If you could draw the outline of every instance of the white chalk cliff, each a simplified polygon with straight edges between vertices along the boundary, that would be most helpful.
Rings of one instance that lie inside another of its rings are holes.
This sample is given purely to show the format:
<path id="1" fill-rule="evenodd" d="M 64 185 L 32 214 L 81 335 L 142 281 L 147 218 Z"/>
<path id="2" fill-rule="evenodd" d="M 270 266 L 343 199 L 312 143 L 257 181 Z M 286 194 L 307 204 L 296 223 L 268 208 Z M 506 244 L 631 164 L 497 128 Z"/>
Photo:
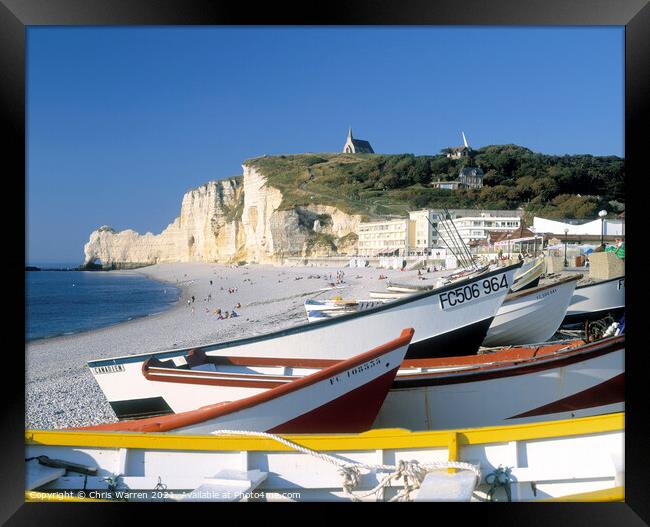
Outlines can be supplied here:
<path id="1" fill-rule="evenodd" d="M 269 185 L 266 178 L 255 167 L 244 164 L 243 176 L 210 182 L 186 193 L 183 198 L 179 217 L 159 234 L 140 234 L 130 229 L 118 232 L 105 225 L 91 233 L 89 241 L 84 247 L 85 264 L 98 263 L 106 267 L 122 267 L 169 262 L 188 262 L 192 261 L 225 263 L 242 261 L 262 263 L 278 263 L 286 256 L 307 256 L 318 254 L 354 252 L 354 237 L 349 235 L 356 232 L 361 216 L 347 214 L 332 206 L 318 205 L 281 210 L 282 192 Z"/>

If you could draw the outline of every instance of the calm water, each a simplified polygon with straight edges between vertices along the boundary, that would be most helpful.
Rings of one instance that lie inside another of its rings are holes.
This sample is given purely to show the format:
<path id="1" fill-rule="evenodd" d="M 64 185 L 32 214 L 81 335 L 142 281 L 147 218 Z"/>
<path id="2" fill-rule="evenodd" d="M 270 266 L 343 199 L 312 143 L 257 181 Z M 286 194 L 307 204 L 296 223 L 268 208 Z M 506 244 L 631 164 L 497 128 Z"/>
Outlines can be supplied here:
<path id="1" fill-rule="evenodd" d="M 39 272 L 26 272 L 26 340 L 30 340 L 80 332 L 111 325 L 138 317 L 142 317 L 165 310 L 178 300 L 180 291 L 171 285 L 132 275 L 115 274 L 109 272 L 41 271 Z"/>

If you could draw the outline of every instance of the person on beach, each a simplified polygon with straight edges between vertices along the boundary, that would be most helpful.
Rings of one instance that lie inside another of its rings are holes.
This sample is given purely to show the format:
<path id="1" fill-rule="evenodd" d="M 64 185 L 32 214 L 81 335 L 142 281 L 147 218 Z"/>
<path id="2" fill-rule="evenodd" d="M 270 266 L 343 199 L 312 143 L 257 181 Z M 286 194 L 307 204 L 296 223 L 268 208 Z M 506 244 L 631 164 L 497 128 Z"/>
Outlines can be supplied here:
<path id="1" fill-rule="evenodd" d="M 188 298 L 187 303 L 187 304 L 189 308 L 191 304 L 191 300 L 189 299 Z"/>
<path id="2" fill-rule="evenodd" d="M 192 303 L 196 302 L 195 301 L 195 298 L 193 294 L 191 298 Z"/>
<path id="3" fill-rule="evenodd" d="M 227 311 L 225 311 L 224 316 L 224 318 L 228 319 L 229 317 L 230 319 L 230 313 Z"/>
<path id="4" fill-rule="evenodd" d="M 235 306 L 235 308 L 239 309 L 240 307 L 241 309 L 241 304 L 238 302 Z"/>
<path id="5" fill-rule="evenodd" d="M 231 318 L 238 317 L 239 315 L 233 310 L 231 314 Z"/>

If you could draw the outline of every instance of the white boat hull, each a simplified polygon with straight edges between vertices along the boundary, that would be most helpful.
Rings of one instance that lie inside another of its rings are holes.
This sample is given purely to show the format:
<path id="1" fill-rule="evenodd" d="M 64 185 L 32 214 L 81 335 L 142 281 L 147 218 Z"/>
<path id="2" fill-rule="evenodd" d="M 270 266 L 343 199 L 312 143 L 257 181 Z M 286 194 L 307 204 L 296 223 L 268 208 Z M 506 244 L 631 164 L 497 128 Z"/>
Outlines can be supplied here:
<path id="1" fill-rule="evenodd" d="M 573 362 L 569 359 L 557 359 L 491 372 L 469 372 L 452 375 L 422 376 L 416 381 L 405 380 L 399 373 L 374 424 L 374 428 L 398 427 L 413 430 L 447 429 L 486 426 L 496 426 L 589 416 L 624 411 L 624 395 L 625 349 L 619 337 L 593 343 Z"/>
<path id="2" fill-rule="evenodd" d="M 526 290 L 514 295 L 508 295 L 499 309 L 489 329 L 483 345 L 489 347 L 527 344 L 544 342 L 553 336 L 560 326 L 570 303 L 579 277 L 575 279 L 561 283 Z"/>
<path id="3" fill-rule="evenodd" d="M 574 293 L 564 319 L 563 324 L 570 324 L 582 322 L 586 320 L 595 320 L 604 317 L 609 313 L 618 314 L 624 310 L 625 306 L 625 276 L 577 287 Z"/>

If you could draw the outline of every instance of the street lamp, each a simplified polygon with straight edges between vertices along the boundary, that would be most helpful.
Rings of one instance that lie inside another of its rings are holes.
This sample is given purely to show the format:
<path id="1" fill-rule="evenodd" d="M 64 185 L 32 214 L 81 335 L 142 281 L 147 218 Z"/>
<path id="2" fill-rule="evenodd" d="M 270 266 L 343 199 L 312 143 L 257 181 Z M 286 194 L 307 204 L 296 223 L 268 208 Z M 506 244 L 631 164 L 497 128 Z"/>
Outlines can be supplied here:
<path id="1" fill-rule="evenodd" d="M 601 247 L 604 247 L 604 222 L 605 218 L 607 215 L 607 211 L 605 210 L 601 210 L 598 214 L 601 219 Z"/>
<path id="2" fill-rule="evenodd" d="M 565 241 L 564 260 L 564 265 L 565 269 L 568 265 L 567 258 L 567 244 L 568 232 L 568 228 L 566 228 L 564 229 L 565 237 Z"/>

